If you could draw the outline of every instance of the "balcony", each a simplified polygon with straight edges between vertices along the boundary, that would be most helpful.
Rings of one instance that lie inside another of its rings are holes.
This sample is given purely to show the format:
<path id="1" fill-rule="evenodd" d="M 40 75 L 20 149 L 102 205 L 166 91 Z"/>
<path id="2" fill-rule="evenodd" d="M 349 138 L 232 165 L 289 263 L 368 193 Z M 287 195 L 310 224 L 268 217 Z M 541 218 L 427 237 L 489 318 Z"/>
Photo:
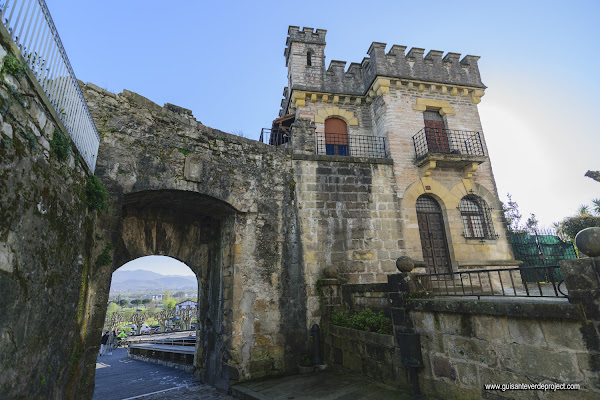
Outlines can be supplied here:
<path id="1" fill-rule="evenodd" d="M 430 175 L 432 169 L 436 167 L 444 167 L 465 168 L 465 175 L 474 172 L 479 164 L 486 160 L 486 158 L 480 132 L 452 130 L 433 128 L 423 128 L 413 137 L 416 159 L 415 164 L 419 167 L 425 167 L 426 176 Z"/>
<path id="2" fill-rule="evenodd" d="M 291 146 L 291 129 L 279 128 L 281 129 L 274 129 L 262 128 L 260 137 L 259 141 L 263 143 L 275 146 L 283 146 L 287 148 Z"/>

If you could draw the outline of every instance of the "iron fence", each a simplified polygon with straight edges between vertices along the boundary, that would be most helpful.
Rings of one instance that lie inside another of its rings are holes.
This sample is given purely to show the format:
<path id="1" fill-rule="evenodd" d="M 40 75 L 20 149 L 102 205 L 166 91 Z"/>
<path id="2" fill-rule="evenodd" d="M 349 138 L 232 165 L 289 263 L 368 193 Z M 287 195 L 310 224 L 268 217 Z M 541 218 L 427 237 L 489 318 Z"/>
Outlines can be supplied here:
<path id="1" fill-rule="evenodd" d="M 285 129 L 274 129 L 262 128 L 260 137 L 259 141 L 263 143 L 275 146 L 284 146 L 287 148 L 291 146 L 292 139 L 291 132 Z"/>
<path id="2" fill-rule="evenodd" d="M 442 273 L 418 275 L 416 277 L 419 287 L 433 296 L 474 296 L 478 297 L 487 296 L 522 297 L 545 297 L 556 298 L 569 297 L 564 286 L 559 266 L 552 266 L 535 266 L 505 269 L 487 269 Z"/>
<path id="3" fill-rule="evenodd" d="M 417 134 L 413 136 L 413 142 L 417 159 L 424 157 L 428 153 L 439 153 L 465 155 L 485 155 L 480 132 L 454 130 L 433 128 L 423 128 Z"/>
<path id="4" fill-rule="evenodd" d="M 6 0 L 0 7 L 0 18 L 17 46 L 20 50 L 22 55 L 53 106 L 83 158 L 93 173 L 95 167 L 100 138 L 58 33 L 46 4 L 44 0 Z"/>
<path id="5" fill-rule="evenodd" d="M 572 242 L 562 239 L 553 231 L 536 230 L 532 233 L 522 232 L 512 232 L 509 236 L 510 240 L 516 259 L 522 261 L 524 266 L 555 265 L 561 260 L 578 258 Z M 524 279 L 531 281 L 536 278 L 529 272 L 524 270 L 523 275 Z M 557 278 L 562 280 L 562 275 L 559 269 Z"/>
<path id="6" fill-rule="evenodd" d="M 328 134 L 326 135 L 318 135 L 316 138 L 316 154 L 376 158 L 389 158 L 388 147 L 386 143 L 385 137 L 356 135 L 344 135 Z"/>

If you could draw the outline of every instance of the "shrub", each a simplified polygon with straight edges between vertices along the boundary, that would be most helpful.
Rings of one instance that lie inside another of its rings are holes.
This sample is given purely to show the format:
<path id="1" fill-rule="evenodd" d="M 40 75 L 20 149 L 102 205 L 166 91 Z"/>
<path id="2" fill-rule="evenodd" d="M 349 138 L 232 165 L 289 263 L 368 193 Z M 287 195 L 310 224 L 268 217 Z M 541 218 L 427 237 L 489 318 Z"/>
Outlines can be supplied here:
<path id="1" fill-rule="evenodd" d="M 52 150 L 59 160 L 62 162 L 66 161 L 69 157 L 71 149 L 70 139 L 58 129 L 54 130 L 53 138 L 50 142 L 50 146 Z"/>
<path id="2" fill-rule="evenodd" d="M 24 75 L 26 71 L 26 67 L 19 61 L 17 57 L 10 53 L 8 53 L 3 60 L 3 65 L 1 71 L 3 73 L 8 73 L 14 76 L 20 77 Z"/>
<path id="3" fill-rule="evenodd" d="M 593 216 L 589 215 L 585 215 L 581 216 L 578 216 L 567 218 L 562 221 L 560 225 L 560 230 L 565 234 L 573 241 L 578 232 L 586 228 L 591 227 L 600 227 L 600 217 Z"/>
<path id="4" fill-rule="evenodd" d="M 365 309 L 352 315 L 348 315 L 347 313 L 340 313 L 333 311 L 331 318 L 331 323 L 334 325 L 383 334 L 392 334 L 392 321 L 383 314 L 383 310 L 376 313 L 370 309 Z"/>
<path id="5" fill-rule="evenodd" d="M 87 179 L 86 186 L 86 191 L 87 205 L 90 210 L 103 210 L 107 208 L 108 197 L 108 193 L 106 189 L 98 178 L 94 175 L 90 175 Z"/>

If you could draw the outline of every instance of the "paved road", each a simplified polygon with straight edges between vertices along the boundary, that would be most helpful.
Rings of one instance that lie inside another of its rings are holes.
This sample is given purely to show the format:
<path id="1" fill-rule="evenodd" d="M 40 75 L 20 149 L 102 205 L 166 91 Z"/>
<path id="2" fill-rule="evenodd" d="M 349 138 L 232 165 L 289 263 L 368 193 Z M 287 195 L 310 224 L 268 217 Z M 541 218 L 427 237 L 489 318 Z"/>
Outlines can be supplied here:
<path id="1" fill-rule="evenodd" d="M 96 376 L 94 400 L 119 400 L 133 398 L 144 395 L 140 400 L 178 398 L 185 398 L 201 400 L 216 399 L 234 399 L 212 387 L 195 381 L 190 373 L 160 365 L 128 359 L 125 347 L 114 350 L 112 357 L 108 355 L 99 357 L 96 366 Z"/>

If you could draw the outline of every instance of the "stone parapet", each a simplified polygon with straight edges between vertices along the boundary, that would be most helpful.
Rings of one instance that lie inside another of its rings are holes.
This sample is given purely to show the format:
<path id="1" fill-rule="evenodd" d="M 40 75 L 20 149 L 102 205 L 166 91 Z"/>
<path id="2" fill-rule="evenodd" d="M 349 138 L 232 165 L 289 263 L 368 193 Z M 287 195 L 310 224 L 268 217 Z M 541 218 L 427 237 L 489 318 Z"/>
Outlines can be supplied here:
<path id="1" fill-rule="evenodd" d="M 442 85 L 460 86 L 484 89 L 485 87 L 481 80 L 477 63 L 479 56 L 468 55 L 460 59 L 460 54 L 449 52 L 444 56 L 442 51 L 432 50 L 425 55 L 425 49 L 413 48 L 405 54 L 406 46 L 393 45 L 386 54 L 386 43 L 373 42 L 367 52 L 369 56 L 363 59 L 361 63 L 351 63 L 346 71 L 346 61 L 332 60 L 326 70 L 324 60 L 325 30 L 317 29 L 316 34 L 312 28 L 305 28 L 301 31 L 293 25 L 289 29 L 285 52 L 286 64 L 291 70 L 289 94 L 294 90 L 307 90 L 343 94 L 366 95 L 378 76 L 383 77 L 436 83 Z M 317 48 L 322 62 L 308 67 L 318 67 L 319 72 L 311 79 L 295 79 L 297 73 L 303 73 L 304 69 L 294 70 L 294 61 L 290 61 L 291 56 L 298 55 L 298 62 L 306 63 L 306 57 L 313 47 Z"/>

